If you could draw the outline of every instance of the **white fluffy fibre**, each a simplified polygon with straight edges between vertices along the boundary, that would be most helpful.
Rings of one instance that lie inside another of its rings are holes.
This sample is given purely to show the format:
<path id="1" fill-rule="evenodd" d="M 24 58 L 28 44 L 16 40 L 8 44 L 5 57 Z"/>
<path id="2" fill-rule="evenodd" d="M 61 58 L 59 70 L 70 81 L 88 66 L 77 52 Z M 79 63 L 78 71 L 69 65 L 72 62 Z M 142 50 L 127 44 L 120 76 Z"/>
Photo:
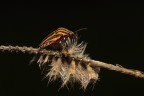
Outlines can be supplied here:
<path id="1" fill-rule="evenodd" d="M 95 83 L 98 79 L 98 74 L 100 70 L 100 68 L 99 67 L 95 67 L 95 68 L 91 66 L 90 65 L 89 63 L 85 63 L 76 59 L 77 57 L 82 58 L 89 59 L 88 55 L 85 55 L 84 52 L 87 44 L 83 43 L 85 42 L 77 43 L 78 40 L 77 39 L 73 39 L 67 38 L 66 41 L 66 48 L 61 52 L 63 55 L 61 57 L 49 56 L 49 54 L 44 54 L 47 56 L 45 56 L 42 54 L 38 60 L 37 63 L 39 64 L 40 68 L 44 68 L 45 67 L 50 66 L 49 72 L 48 70 L 44 70 L 47 72 L 45 76 L 45 77 L 49 79 L 49 81 L 53 81 L 59 78 L 62 80 L 62 87 L 66 85 L 70 82 L 79 82 L 82 88 L 85 89 L 90 82 Z M 68 56 L 64 54 L 69 54 Z M 47 69 L 46 67 L 45 69 Z M 71 57 L 72 56 L 74 57 Z"/>

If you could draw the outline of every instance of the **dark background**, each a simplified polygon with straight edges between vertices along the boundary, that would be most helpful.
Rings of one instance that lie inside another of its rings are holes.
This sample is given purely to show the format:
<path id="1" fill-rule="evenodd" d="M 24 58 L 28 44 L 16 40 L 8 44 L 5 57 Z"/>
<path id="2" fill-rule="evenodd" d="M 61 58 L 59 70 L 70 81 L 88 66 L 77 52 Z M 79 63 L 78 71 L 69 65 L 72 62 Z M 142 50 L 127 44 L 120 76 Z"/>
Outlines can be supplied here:
<path id="1" fill-rule="evenodd" d="M 93 59 L 109 63 L 115 64 L 119 64 L 127 68 L 136 69 L 144 71 L 144 64 L 143 60 L 144 48 L 144 34 L 143 36 L 144 28 L 144 2 L 127 2 L 123 3 L 104 2 L 98 2 L 85 0 L 77 1 L 68 1 L 42 2 L 35 1 L 7 2 L 1 3 L 0 14 L 0 45 L 7 45 L 30 46 L 37 47 L 43 38 L 51 32 L 59 27 L 64 27 L 69 29 L 75 31 L 81 28 L 89 28 L 80 32 L 79 31 L 80 41 L 88 42 L 88 45 L 86 51 Z M 37 64 L 29 66 L 29 62 L 33 56 L 33 55 L 12 52 L 0 52 L 0 74 L 1 72 L 0 81 L 0 92 L 1 96 L 16 96 L 14 95 L 22 96 L 20 95 L 31 96 L 35 95 L 44 96 L 119 96 L 138 96 L 143 95 L 144 85 L 144 80 L 127 75 L 105 69 L 101 69 L 100 80 L 96 84 L 93 91 L 89 86 L 85 92 L 76 83 L 73 88 L 69 88 L 69 90 L 66 88 L 59 89 L 61 84 L 58 80 L 47 85 L 47 80 L 43 80 L 39 69 Z"/>

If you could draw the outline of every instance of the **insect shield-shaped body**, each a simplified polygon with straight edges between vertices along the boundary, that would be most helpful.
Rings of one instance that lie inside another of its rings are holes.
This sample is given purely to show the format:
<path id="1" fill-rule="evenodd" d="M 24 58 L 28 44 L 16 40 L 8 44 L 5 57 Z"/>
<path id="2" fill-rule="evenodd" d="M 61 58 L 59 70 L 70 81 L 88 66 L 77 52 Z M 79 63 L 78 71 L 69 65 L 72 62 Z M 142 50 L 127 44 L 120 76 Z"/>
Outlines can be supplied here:
<path id="1" fill-rule="evenodd" d="M 40 49 L 49 48 L 51 48 L 51 50 L 62 50 L 64 46 L 65 48 L 66 46 L 67 40 L 69 39 L 70 41 L 71 38 L 75 38 L 75 36 L 73 32 L 65 28 L 61 27 L 59 28 L 53 32 L 51 33 L 43 39 L 43 40 L 39 45 Z"/>

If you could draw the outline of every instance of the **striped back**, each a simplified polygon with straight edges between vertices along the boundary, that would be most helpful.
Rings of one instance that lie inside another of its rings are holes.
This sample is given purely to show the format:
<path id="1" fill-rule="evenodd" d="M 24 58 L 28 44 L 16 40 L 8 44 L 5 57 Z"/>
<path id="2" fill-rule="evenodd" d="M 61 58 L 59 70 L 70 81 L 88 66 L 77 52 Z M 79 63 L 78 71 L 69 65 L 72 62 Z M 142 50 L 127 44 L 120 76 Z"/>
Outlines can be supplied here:
<path id="1" fill-rule="evenodd" d="M 39 45 L 40 48 L 44 48 L 51 45 L 55 43 L 57 43 L 66 38 L 67 37 L 69 37 L 75 34 L 71 31 L 65 28 L 61 27 L 51 33 L 43 39 L 41 43 Z"/>

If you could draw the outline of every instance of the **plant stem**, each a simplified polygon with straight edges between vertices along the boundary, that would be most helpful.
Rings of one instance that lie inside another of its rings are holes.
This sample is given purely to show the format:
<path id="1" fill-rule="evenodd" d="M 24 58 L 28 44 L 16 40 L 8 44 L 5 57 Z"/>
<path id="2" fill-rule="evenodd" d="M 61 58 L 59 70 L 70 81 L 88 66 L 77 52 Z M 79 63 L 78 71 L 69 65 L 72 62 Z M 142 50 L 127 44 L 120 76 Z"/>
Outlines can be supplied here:
<path id="1" fill-rule="evenodd" d="M 90 59 L 88 60 L 84 58 L 74 57 L 73 56 L 71 57 L 79 60 L 82 60 L 84 62 L 89 62 L 92 66 L 96 66 L 101 68 L 105 68 L 105 69 L 117 71 L 125 74 L 132 75 L 132 76 L 140 78 L 144 78 L 144 73 L 138 70 L 124 68 L 124 67 L 116 65 L 106 63 L 95 60 Z M 56 56 L 60 56 L 61 54 L 59 52 L 53 51 L 43 50 L 39 50 L 39 48 L 28 47 L 24 46 L 25 47 L 13 46 L 0 46 L 0 50 L 1 52 L 6 51 L 14 52 L 12 51 L 25 53 L 32 54 L 39 54 L 37 53 L 43 54 L 47 54 Z"/>

